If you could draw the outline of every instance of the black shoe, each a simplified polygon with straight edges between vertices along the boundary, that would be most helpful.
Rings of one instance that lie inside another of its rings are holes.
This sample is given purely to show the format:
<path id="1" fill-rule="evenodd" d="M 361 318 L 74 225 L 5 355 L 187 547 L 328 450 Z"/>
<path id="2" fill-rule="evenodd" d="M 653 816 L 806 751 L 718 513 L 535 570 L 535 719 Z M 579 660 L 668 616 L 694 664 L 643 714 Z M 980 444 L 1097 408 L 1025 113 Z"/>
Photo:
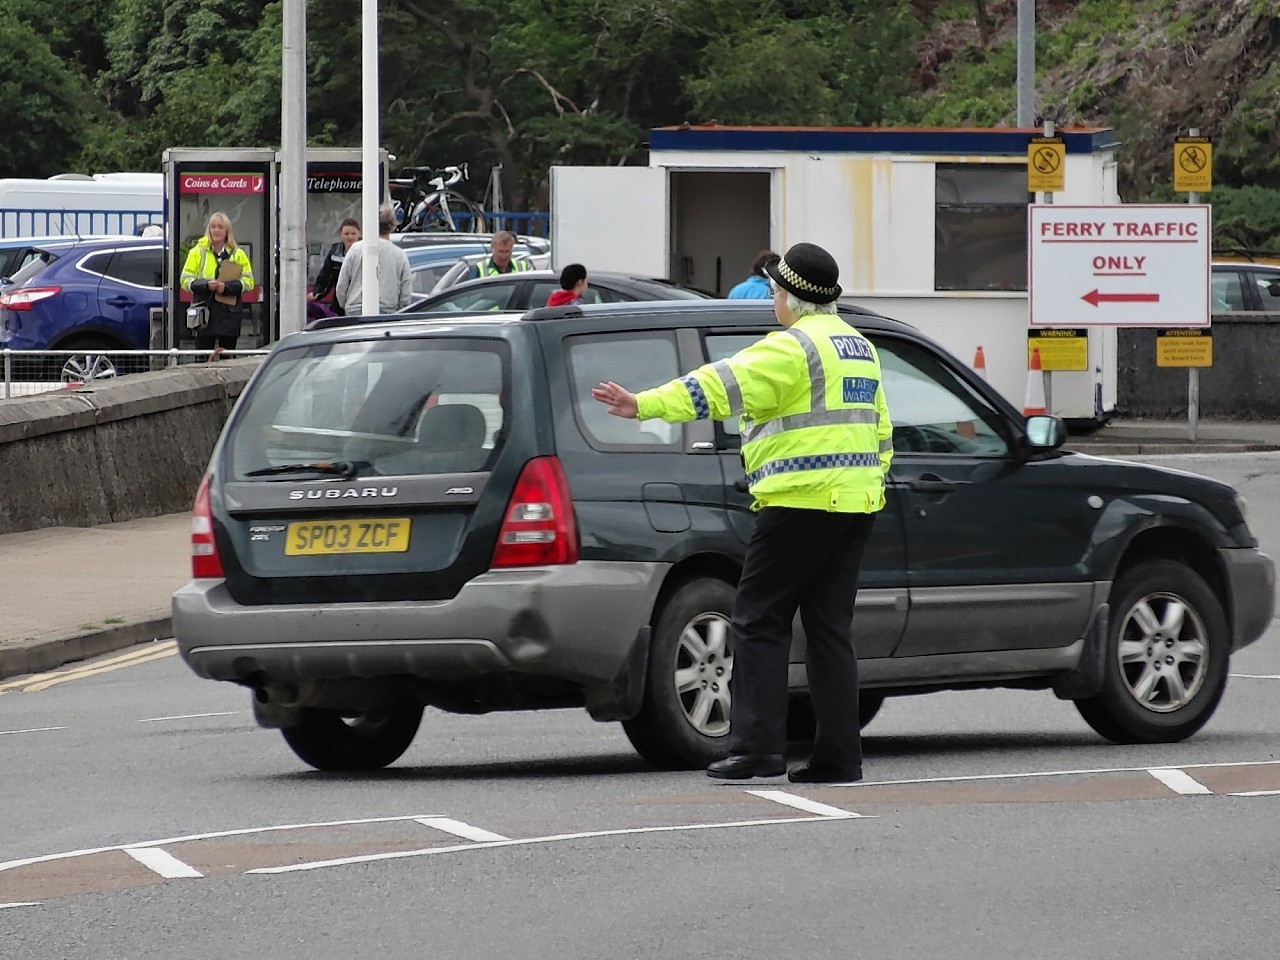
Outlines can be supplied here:
<path id="1" fill-rule="evenodd" d="M 706 772 L 709 777 L 720 779 L 748 779 L 754 777 L 775 777 L 783 775 L 786 771 L 784 759 L 781 754 L 744 753 L 746 754 L 732 754 L 725 758 L 711 763 Z"/>
<path id="2" fill-rule="evenodd" d="M 828 783 L 839 784 L 859 782 L 863 779 L 862 766 L 842 767 L 820 762 L 812 762 L 796 766 L 789 771 L 787 775 L 789 781 L 793 783 Z"/>

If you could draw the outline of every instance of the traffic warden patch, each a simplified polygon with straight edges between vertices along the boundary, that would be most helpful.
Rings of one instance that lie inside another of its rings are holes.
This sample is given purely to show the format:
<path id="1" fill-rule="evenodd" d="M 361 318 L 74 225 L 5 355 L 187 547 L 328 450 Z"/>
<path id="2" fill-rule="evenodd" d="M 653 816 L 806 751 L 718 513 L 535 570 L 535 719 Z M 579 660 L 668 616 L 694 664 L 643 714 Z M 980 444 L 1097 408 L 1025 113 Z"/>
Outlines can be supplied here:
<path id="1" fill-rule="evenodd" d="M 843 402 L 849 404 L 873 404 L 879 383 L 876 379 L 862 377 L 844 377 L 843 382 Z"/>
<path id="2" fill-rule="evenodd" d="M 839 358 L 843 360 L 872 360 L 872 354 L 870 345 L 864 338 L 853 335 L 838 335 L 830 337 L 831 342 Z"/>

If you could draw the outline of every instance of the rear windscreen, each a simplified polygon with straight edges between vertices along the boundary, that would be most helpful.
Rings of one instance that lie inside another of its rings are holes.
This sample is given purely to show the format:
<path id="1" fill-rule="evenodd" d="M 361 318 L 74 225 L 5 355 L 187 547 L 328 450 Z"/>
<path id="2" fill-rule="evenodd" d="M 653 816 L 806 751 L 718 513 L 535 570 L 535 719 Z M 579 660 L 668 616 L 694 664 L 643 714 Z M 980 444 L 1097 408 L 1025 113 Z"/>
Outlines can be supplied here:
<path id="1" fill-rule="evenodd" d="M 12 285 L 20 285 L 40 273 L 48 266 L 59 258 L 60 254 L 52 251 L 40 250 L 33 250 L 28 255 L 22 266 L 10 278 Z"/>
<path id="2" fill-rule="evenodd" d="M 482 471 L 488 469 L 499 451 L 510 421 L 508 351 L 502 340 L 398 339 L 313 345 L 285 350 L 273 356 L 242 402 L 228 439 L 228 465 L 231 478 L 266 481 L 303 478 L 308 464 L 338 464 L 359 476 L 391 476 Z"/>

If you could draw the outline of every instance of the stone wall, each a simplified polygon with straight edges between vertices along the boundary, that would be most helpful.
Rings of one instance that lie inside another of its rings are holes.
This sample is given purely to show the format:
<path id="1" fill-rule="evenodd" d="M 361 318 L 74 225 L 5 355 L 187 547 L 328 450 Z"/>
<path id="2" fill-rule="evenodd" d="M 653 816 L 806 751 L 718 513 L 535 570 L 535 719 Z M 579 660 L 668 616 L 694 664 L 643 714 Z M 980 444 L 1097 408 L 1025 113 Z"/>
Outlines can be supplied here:
<path id="1" fill-rule="evenodd" d="M 1219 315 L 1212 318 L 1213 366 L 1200 369 L 1200 416 L 1207 419 L 1280 420 L 1280 377 L 1276 374 L 1280 358 L 1280 315 L 1272 313 Z M 1162 368 L 1155 366 L 1155 329 L 1130 328 L 1118 330 L 1117 415 L 1157 419 L 1184 418 L 1188 410 L 1188 368 Z"/>
<path id="2" fill-rule="evenodd" d="M 232 406 L 261 360 L 256 358 L 191 365 L 99 382 L 80 388 L 0 401 L 0 534 L 53 526 L 89 526 L 189 510 L 213 447 Z"/>

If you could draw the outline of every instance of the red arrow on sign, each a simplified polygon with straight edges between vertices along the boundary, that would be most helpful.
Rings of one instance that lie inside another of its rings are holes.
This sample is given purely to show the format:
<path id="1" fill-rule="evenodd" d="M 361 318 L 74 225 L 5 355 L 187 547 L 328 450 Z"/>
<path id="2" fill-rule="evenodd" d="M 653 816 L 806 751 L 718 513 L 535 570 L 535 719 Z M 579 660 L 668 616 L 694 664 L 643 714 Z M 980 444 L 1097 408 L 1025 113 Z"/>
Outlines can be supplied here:
<path id="1" fill-rule="evenodd" d="M 1155 293 L 1121 294 L 1103 294 L 1096 289 L 1080 297 L 1085 301 L 1096 307 L 1103 302 L 1113 302 L 1122 303 L 1141 302 L 1148 303 L 1160 301 L 1160 295 Z"/>

